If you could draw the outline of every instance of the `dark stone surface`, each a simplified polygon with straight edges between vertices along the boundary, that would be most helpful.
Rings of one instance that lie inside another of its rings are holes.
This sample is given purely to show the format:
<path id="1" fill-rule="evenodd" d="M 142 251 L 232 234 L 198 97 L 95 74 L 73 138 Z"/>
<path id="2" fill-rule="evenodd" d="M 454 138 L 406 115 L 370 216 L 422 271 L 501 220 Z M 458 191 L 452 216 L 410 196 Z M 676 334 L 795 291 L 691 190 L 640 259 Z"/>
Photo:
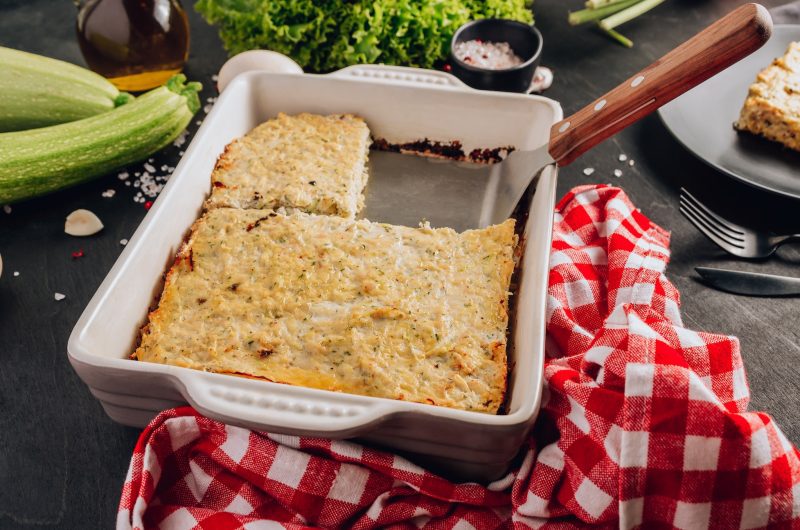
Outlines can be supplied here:
<path id="1" fill-rule="evenodd" d="M 134 190 L 121 184 L 115 174 L 52 196 L 15 205 L 10 216 L 0 212 L 0 253 L 5 261 L 0 290 L 0 528 L 112 528 L 119 496 L 138 430 L 112 423 L 69 365 L 66 354 L 67 338 L 82 310 L 122 250 L 118 240 L 130 237 L 146 212 L 142 205 L 133 202 Z M 560 193 L 580 183 L 610 181 L 623 187 L 646 216 L 672 232 L 672 260 L 667 274 L 682 293 L 684 320 L 690 328 L 738 335 L 752 391 L 751 409 L 765 410 L 774 416 L 792 441 L 800 441 L 800 305 L 797 300 L 743 298 L 710 290 L 696 281 L 693 266 L 711 265 L 796 275 L 800 256 L 799 248 L 784 247 L 776 258 L 764 263 L 746 263 L 728 258 L 677 213 L 677 189 L 684 185 L 717 209 L 744 223 L 800 232 L 799 202 L 780 198 L 734 182 L 714 172 L 683 150 L 670 136 L 657 117 L 651 117 L 612 138 L 560 173 Z M 637 45 L 628 51 L 587 28 L 568 29 L 565 15 L 582 1 L 538 0 L 535 6 L 537 24 L 546 38 L 543 64 L 553 67 L 557 80 L 547 95 L 562 102 L 566 114 L 573 112 L 693 34 L 703 26 L 741 2 L 714 0 L 672 0 L 623 28 Z M 0 0 L 0 44 L 83 64 L 73 32 L 75 12 L 71 2 L 46 0 Z M 226 58 L 214 31 L 189 8 L 193 45 L 186 74 L 205 83 L 203 99 L 214 94 L 210 78 Z M 78 207 L 95 211 L 107 226 L 100 234 L 80 240 L 63 234 L 64 217 Z M 637 161 L 619 180 L 612 176 L 621 152 Z M 155 157 L 154 166 L 177 164 L 179 149 L 171 147 Z M 86 257 L 72 261 L 70 254 L 81 247 Z M 102 190 L 116 188 L 115 198 L 101 198 Z M 580 170 L 591 165 L 598 171 L 586 178 Z M 68 297 L 59 303 L 54 300 L 56 290 Z"/>

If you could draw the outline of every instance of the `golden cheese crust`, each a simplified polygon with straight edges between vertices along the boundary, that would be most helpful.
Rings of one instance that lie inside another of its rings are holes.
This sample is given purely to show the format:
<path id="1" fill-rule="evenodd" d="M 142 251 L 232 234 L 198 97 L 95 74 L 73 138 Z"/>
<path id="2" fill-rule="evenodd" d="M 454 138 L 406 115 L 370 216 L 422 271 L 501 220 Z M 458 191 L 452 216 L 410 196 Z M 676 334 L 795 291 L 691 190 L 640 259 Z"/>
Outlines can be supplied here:
<path id="1" fill-rule="evenodd" d="M 734 126 L 739 130 L 747 131 L 780 143 L 791 149 L 800 151 L 800 43 L 795 42 L 790 44 L 785 55 L 774 60 L 772 64 L 759 73 L 755 83 L 751 86 L 739 119 Z"/>
<path id="2" fill-rule="evenodd" d="M 229 144 L 218 160 L 212 175 L 212 189 L 206 208 L 224 207 L 270 209 L 282 207 L 293 208 L 312 213 L 335 215 L 352 218 L 363 206 L 364 200 L 362 192 L 367 182 L 366 162 L 370 141 L 370 133 L 363 119 L 348 114 L 324 116 L 304 113 L 293 116 L 282 114 L 258 126 L 242 137 Z"/>
<path id="3" fill-rule="evenodd" d="M 514 266 L 512 253 L 516 244 L 513 220 L 484 229 L 457 233 L 451 229 L 412 228 L 298 212 L 286 214 L 273 211 L 218 208 L 207 212 L 193 227 L 192 234 L 169 271 L 158 308 L 151 313 L 134 358 L 216 372 L 252 376 L 288 384 L 444 406 L 496 414 L 504 399 L 507 375 L 506 344 L 509 285 Z"/>

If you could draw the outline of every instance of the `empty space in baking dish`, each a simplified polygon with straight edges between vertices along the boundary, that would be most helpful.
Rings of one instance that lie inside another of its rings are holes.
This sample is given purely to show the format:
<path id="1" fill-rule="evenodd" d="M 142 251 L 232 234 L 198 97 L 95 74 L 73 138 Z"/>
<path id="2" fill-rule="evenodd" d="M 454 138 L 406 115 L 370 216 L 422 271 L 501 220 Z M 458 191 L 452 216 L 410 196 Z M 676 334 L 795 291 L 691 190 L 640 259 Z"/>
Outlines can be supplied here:
<path id="1" fill-rule="evenodd" d="M 398 82 L 392 83 L 327 75 L 323 76 L 252 73 L 239 76 L 227 87 L 191 143 L 171 179 L 87 307 L 69 341 L 70 357 L 78 372 L 91 388 L 107 392 L 131 393 L 124 382 L 149 373 L 169 379 L 184 396 L 202 379 L 226 387 L 253 390 L 253 382 L 274 392 L 303 393 L 318 397 L 322 391 L 299 389 L 290 391 L 283 385 L 195 371 L 177 367 L 128 360 L 149 309 L 160 292 L 163 275 L 193 222 L 198 218 L 210 186 L 210 175 L 216 160 L 229 142 L 279 113 L 351 113 L 364 117 L 374 137 L 398 144 L 426 138 L 447 143 L 457 139 L 468 154 L 472 149 L 513 146 L 519 149 L 532 149 L 548 140 L 550 126 L 561 118 L 561 109 L 550 99 L 524 95 L 479 92 L 462 88 Z M 527 221 L 525 254 L 518 286 L 512 297 L 517 321 L 509 361 L 511 373 L 508 415 L 494 416 L 439 407 L 353 395 L 346 401 L 365 404 L 377 400 L 391 403 L 381 410 L 410 411 L 473 422 L 504 424 L 530 420 L 539 400 L 543 354 L 544 303 L 555 174 L 548 176 L 546 197 L 534 195 L 532 202 L 544 210 L 530 215 Z M 462 198 L 448 193 L 431 202 L 431 195 L 444 193 L 435 186 L 412 180 L 400 185 L 388 175 L 386 183 L 380 173 L 367 188 L 367 217 L 371 220 L 415 225 L 424 218 L 437 222 L 442 213 L 468 213 L 482 197 L 480 185 L 462 189 Z M 414 202 L 415 195 L 425 207 L 398 220 L 397 209 Z M 253 415 L 247 416 L 241 403 L 240 423 L 252 424 Z M 386 152 L 374 158 L 377 165 L 391 160 Z M 230 419 L 230 412 L 219 411 L 215 416 Z M 259 425 L 274 425 L 265 419 Z M 451 190 L 460 186 L 446 183 Z"/>

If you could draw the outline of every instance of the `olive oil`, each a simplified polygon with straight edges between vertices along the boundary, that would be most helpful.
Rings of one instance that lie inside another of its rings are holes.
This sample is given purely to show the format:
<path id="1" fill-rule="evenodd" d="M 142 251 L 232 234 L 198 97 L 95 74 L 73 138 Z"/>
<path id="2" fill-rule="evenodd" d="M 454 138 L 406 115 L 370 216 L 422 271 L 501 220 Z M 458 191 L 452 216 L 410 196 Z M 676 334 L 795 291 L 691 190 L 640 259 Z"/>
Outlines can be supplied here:
<path id="1" fill-rule="evenodd" d="M 189 45 L 189 29 L 186 15 L 179 0 L 88 0 L 80 10 L 77 20 L 77 36 L 82 53 L 89 67 L 94 71 L 107 78 L 121 90 L 142 91 L 161 85 L 173 75 L 181 71 L 188 57 Z"/>

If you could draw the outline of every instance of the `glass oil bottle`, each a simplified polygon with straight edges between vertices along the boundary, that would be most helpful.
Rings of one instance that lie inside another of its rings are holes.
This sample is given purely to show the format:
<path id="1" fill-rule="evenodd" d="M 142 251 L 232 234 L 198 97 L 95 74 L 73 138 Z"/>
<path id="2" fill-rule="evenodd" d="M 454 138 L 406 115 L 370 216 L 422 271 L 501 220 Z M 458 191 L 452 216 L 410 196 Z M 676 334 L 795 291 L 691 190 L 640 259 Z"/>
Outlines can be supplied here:
<path id="1" fill-rule="evenodd" d="M 142 91 L 161 85 L 173 75 L 181 71 L 188 57 L 189 45 L 189 28 L 187 18 L 179 0 L 87 0 L 82 5 L 76 0 L 79 10 L 77 21 L 77 35 L 81 51 L 90 69 L 107 78 L 122 91 Z"/>

